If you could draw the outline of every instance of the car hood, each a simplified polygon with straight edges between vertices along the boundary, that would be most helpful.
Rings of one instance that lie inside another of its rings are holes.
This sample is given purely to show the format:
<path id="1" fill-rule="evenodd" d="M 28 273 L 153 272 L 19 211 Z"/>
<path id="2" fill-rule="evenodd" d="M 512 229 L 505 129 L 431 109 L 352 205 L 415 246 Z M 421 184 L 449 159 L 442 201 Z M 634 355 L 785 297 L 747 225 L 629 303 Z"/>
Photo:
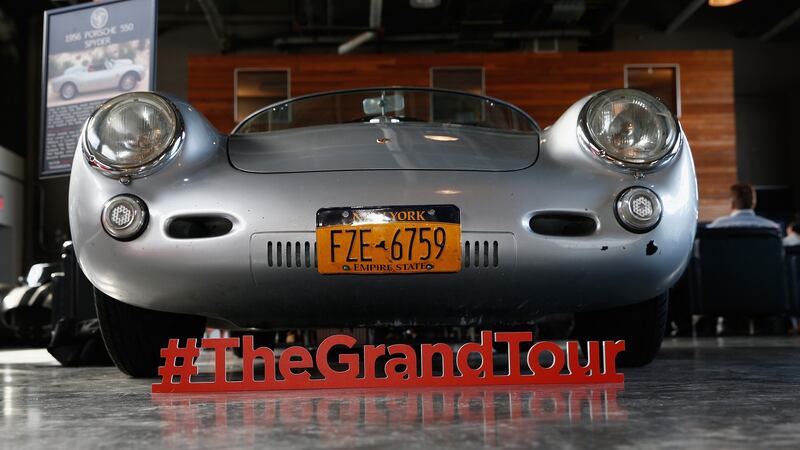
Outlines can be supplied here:
<path id="1" fill-rule="evenodd" d="M 273 173 L 360 170 L 450 170 L 481 171 L 512 171 L 528 167 L 536 161 L 539 149 L 539 134 L 506 131 L 467 126 L 410 123 L 387 124 L 355 123 L 299 128 L 264 133 L 234 134 L 228 138 L 229 159 L 234 167 L 243 171 L 259 173 Z"/>

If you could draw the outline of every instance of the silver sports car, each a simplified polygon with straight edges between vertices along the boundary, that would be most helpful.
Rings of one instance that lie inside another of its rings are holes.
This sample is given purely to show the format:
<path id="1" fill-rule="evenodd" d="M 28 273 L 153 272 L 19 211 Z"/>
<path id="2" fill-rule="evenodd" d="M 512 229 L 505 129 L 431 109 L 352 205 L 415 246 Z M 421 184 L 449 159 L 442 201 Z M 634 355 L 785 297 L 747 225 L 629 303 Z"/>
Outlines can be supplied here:
<path id="1" fill-rule="evenodd" d="M 69 100 L 79 94 L 101 90 L 112 89 L 123 91 L 129 91 L 135 88 L 140 81 L 144 78 L 146 70 L 142 65 L 136 64 L 130 59 L 108 59 L 86 66 L 80 65 L 67 68 L 63 74 L 54 78 L 50 82 L 53 91 L 59 94 L 62 99 Z"/>
<path id="2" fill-rule="evenodd" d="M 221 134 L 191 105 L 166 95 L 140 92 L 123 94 L 104 103 L 85 124 L 73 165 L 69 196 L 71 232 L 81 267 L 96 288 L 96 303 L 104 339 L 118 368 L 134 376 L 154 375 L 166 338 L 198 336 L 207 324 L 236 330 L 265 329 L 447 325 L 495 327 L 529 324 L 546 313 L 575 313 L 575 335 L 580 339 L 625 339 L 627 349 L 617 361 L 623 366 L 649 363 L 660 347 L 665 321 L 668 290 L 681 274 L 690 254 L 697 216 L 697 188 L 691 152 L 675 116 L 657 98 L 626 88 L 593 93 L 576 102 L 550 127 L 543 130 L 523 110 L 497 99 L 464 93 L 422 88 L 373 88 L 308 95 L 265 107 L 242 121 L 230 135 Z"/>

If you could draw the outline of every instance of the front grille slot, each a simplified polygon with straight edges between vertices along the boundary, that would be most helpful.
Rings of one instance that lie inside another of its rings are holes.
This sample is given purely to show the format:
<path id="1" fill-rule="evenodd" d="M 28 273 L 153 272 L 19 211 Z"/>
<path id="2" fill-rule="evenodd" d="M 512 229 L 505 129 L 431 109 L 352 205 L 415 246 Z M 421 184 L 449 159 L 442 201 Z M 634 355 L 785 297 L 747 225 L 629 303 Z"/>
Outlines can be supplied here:
<path id="1" fill-rule="evenodd" d="M 499 241 L 476 241 L 466 240 L 463 244 L 463 248 L 462 259 L 464 268 L 494 268 L 499 267 Z"/>
<path id="2" fill-rule="evenodd" d="M 266 243 L 267 261 L 267 267 L 290 268 L 317 268 L 316 251 L 316 243 L 313 244 L 309 241 L 269 241 Z"/>

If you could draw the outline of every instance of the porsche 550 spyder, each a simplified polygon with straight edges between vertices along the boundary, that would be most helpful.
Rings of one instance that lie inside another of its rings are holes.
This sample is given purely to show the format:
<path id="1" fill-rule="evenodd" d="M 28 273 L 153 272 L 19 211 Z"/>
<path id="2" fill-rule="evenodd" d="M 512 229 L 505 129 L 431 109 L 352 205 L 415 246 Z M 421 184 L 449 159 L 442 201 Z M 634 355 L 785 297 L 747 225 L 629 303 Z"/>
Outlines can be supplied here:
<path id="1" fill-rule="evenodd" d="M 145 68 L 129 59 L 107 59 L 102 62 L 87 66 L 79 65 L 68 68 L 62 75 L 54 78 L 50 81 L 53 91 L 57 93 L 65 100 L 72 100 L 77 94 L 108 89 L 116 89 L 122 91 L 129 91 L 135 88 L 145 75 Z"/>
<path id="2" fill-rule="evenodd" d="M 687 265 L 697 218 L 697 188 L 691 151 L 676 118 L 660 100 L 638 90 L 620 89 L 597 92 L 578 100 L 551 126 L 543 130 L 524 110 L 494 98 L 444 90 L 394 87 L 351 90 L 296 97 L 264 108 L 244 119 L 229 135 L 221 134 L 190 104 L 166 95 L 142 92 L 122 94 L 101 105 L 85 123 L 72 168 L 69 198 L 71 233 L 80 265 L 96 289 L 96 304 L 104 340 L 118 368 L 133 376 L 155 375 L 166 339 L 199 336 L 207 323 L 233 330 L 426 325 L 495 326 L 528 324 L 545 313 L 575 313 L 575 335 L 580 339 L 625 339 L 627 348 L 617 361 L 622 365 L 648 364 L 660 348 L 665 322 L 668 290 Z"/>

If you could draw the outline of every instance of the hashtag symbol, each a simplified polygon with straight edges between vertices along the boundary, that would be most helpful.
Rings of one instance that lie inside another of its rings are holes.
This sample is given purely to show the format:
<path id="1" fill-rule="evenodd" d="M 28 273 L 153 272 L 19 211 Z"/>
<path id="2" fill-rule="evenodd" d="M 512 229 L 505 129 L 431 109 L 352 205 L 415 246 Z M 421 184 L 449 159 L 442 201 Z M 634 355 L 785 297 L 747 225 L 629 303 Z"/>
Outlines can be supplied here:
<path id="1" fill-rule="evenodd" d="M 200 351 L 197 345 L 197 339 L 191 338 L 187 340 L 185 347 L 180 347 L 178 339 L 170 339 L 167 347 L 161 349 L 160 355 L 165 359 L 164 366 L 158 368 L 158 372 L 162 379 L 161 384 L 169 384 L 174 385 L 189 384 L 191 376 L 198 374 L 198 369 L 193 362 L 199 355 Z M 178 381 L 174 382 L 177 377 Z"/>

